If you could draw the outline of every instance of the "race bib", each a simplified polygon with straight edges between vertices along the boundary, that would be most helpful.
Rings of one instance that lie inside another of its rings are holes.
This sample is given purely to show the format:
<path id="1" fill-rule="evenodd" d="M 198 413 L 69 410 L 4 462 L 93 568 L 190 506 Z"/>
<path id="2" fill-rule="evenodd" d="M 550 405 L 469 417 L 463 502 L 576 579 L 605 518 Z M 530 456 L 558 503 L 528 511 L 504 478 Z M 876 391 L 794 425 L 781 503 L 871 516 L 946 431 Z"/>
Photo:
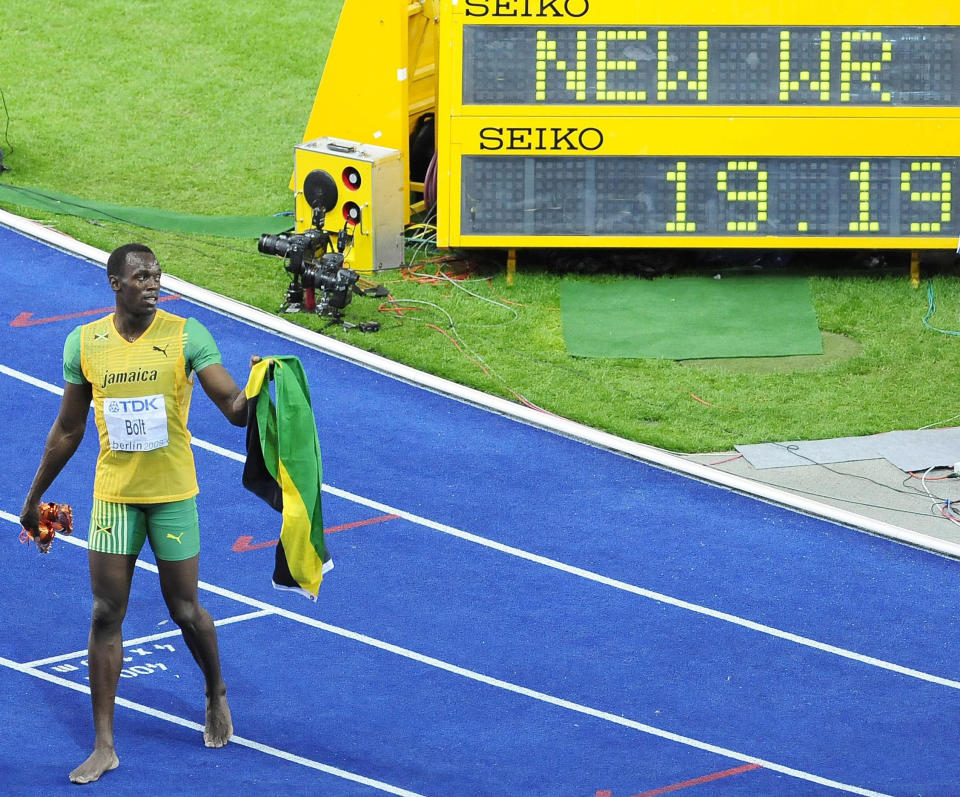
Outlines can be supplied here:
<path id="1" fill-rule="evenodd" d="M 108 398 L 104 400 L 103 413 L 111 449 L 117 451 L 148 451 L 167 446 L 169 442 L 165 401 L 163 393 L 151 396 L 124 398 Z"/>

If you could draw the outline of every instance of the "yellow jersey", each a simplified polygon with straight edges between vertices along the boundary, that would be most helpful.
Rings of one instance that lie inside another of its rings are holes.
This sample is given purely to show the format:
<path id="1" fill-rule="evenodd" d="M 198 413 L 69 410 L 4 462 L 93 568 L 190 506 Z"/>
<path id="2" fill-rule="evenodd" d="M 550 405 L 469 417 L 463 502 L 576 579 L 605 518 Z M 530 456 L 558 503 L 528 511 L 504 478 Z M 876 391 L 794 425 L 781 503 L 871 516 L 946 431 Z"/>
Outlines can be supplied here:
<path id="1" fill-rule="evenodd" d="M 113 314 L 80 327 L 80 363 L 83 376 L 91 385 L 100 446 L 94 483 L 94 497 L 106 501 L 124 503 L 162 503 L 190 498 L 199 492 L 187 425 L 193 382 L 187 372 L 184 350 L 184 328 L 187 320 L 158 308 L 151 325 L 135 342 L 129 342 L 116 331 Z"/>

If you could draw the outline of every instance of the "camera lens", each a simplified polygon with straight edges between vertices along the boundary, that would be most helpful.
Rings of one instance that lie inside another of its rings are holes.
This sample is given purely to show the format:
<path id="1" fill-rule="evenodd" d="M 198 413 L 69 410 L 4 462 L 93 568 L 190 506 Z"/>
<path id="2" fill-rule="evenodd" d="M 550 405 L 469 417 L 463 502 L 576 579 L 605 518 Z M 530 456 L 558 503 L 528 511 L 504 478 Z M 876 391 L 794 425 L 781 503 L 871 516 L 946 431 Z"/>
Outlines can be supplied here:
<path id="1" fill-rule="evenodd" d="M 304 288 L 311 289 L 318 289 L 323 290 L 323 276 L 316 264 L 306 264 L 303 268 L 301 276 L 301 282 Z"/>
<path id="2" fill-rule="evenodd" d="M 262 234 L 259 239 L 258 244 L 258 250 L 262 253 L 272 255 L 285 256 L 290 247 L 290 243 L 287 237 L 282 235 Z"/>

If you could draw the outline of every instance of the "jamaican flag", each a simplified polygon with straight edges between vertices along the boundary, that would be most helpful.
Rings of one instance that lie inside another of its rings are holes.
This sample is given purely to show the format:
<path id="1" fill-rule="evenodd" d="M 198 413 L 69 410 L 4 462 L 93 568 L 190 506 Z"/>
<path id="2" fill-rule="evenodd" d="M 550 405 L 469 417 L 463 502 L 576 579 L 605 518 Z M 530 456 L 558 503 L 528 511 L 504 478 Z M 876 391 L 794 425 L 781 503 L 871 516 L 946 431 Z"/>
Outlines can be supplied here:
<path id="1" fill-rule="evenodd" d="M 276 553 L 273 583 L 276 588 L 299 591 L 316 601 L 323 574 L 333 566 L 325 547 L 321 507 L 321 484 L 322 474 L 319 444 L 307 380 L 300 360 L 292 355 L 263 358 L 252 367 L 245 391 L 248 401 L 246 440 L 247 456 L 242 478 L 243 485 L 282 513 L 282 526 Z M 271 398 L 269 382 L 274 381 L 276 402 Z"/>

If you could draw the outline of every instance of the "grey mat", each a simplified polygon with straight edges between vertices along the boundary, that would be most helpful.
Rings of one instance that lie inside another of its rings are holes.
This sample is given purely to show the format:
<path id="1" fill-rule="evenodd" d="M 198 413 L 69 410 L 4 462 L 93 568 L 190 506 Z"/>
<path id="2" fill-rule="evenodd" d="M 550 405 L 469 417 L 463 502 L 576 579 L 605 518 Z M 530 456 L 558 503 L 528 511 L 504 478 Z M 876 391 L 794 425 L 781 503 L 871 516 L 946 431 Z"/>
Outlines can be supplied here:
<path id="1" fill-rule="evenodd" d="M 761 469 L 817 464 L 825 464 L 874 459 L 885 459 L 901 470 L 915 472 L 926 470 L 932 467 L 952 466 L 960 460 L 960 426 L 951 428 L 888 432 L 869 436 L 839 438 L 823 440 L 739 445 L 735 447 L 754 468 Z"/>

